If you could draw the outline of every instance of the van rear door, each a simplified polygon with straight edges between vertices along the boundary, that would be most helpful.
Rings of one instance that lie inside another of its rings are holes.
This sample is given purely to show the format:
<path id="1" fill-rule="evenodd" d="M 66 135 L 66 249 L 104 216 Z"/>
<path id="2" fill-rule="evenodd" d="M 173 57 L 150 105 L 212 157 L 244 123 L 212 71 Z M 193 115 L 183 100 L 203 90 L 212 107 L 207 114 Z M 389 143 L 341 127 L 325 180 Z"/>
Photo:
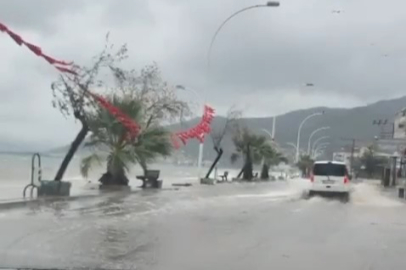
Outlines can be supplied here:
<path id="1" fill-rule="evenodd" d="M 337 185 L 341 185 L 345 184 L 345 179 L 347 176 L 347 170 L 345 165 L 343 164 L 332 163 L 328 162 L 330 163 L 316 163 L 313 168 L 314 182 L 314 184 L 323 185 L 327 185 L 332 186 Z"/>

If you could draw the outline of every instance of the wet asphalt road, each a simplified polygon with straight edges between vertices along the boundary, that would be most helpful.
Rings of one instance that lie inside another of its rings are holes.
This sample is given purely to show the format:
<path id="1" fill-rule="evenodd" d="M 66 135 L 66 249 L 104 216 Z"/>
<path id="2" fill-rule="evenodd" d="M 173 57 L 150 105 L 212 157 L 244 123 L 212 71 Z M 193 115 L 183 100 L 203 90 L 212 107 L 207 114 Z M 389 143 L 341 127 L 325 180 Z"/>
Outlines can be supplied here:
<path id="1" fill-rule="evenodd" d="M 294 180 L 289 183 L 231 184 L 186 188 L 175 191 L 143 192 L 136 194 L 118 194 L 78 201 L 53 203 L 45 206 L 0 212 L 0 261 L 3 266 L 14 267 L 64 268 L 81 267 L 112 269 L 222 269 L 313 269 L 403 269 L 406 262 L 406 209 L 403 203 L 379 193 L 376 187 L 363 183 L 355 185 L 351 202 L 346 204 L 331 199 L 315 198 L 304 200 L 300 198 L 305 184 L 299 180 Z"/>

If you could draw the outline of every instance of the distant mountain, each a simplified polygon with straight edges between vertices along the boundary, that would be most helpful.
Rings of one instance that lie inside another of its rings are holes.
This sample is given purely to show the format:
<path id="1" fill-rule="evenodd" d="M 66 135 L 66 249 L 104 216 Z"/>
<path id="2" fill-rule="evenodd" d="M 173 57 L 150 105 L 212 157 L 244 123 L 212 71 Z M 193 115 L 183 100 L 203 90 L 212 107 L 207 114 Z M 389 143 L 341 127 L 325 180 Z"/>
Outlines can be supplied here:
<path id="1" fill-rule="evenodd" d="M 15 139 L 15 138 L 4 135 L 0 135 L 0 154 L 23 154 L 21 155 L 29 154 L 47 149 L 48 146 L 44 143 L 35 143 L 18 140 Z"/>
<path id="2" fill-rule="evenodd" d="M 346 139 L 354 138 L 358 140 L 356 144 L 366 144 L 371 143 L 375 136 L 380 134 L 381 127 L 372 124 L 374 119 L 386 119 L 391 122 L 397 112 L 406 106 L 406 96 L 401 98 L 381 101 L 365 106 L 347 109 L 320 107 L 294 111 L 281 115 L 277 116 L 275 138 L 276 142 L 283 148 L 293 150 L 293 148 L 285 144 L 289 142 L 296 144 L 298 128 L 303 119 L 307 116 L 313 113 L 323 111 L 325 112 L 323 116 L 314 117 L 306 122 L 302 128 L 300 144 L 301 148 L 307 149 L 308 141 L 311 132 L 320 127 L 326 126 L 330 126 L 330 129 L 319 133 L 313 137 L 313 140 L 321 136 L 329 135 L 330 139 L 324 141 L 331 143 L 326 152 L 329 157 L 334 151 L 350 145 L 351 141 L 342 139 Z M 253 131 L 262 134 L 267 135 L 261 130 L 265 128 L 271 132 L 272 126 L 272 117 L 267 117 L 263 118 L 246 118 L 242 119 L 244 124 Z M 225 137 L 223 142 L 224 156 L 228 158 L 234 149 L 230 135 Z M 197 142 L 192 142 L 184 147 L 184 152 L 190 156 L 197 157 L 198 153 L 198 146 Z M 204 146 L 205 158 L 210 158 L 214 157 L 213 145 L 209 137 Z M 224 124 L 225 119 L 222 117 L 216 117 L 212 128 Z M 188 126 L 192 126 L 197 123 L 197 119 L 185 124 Z M 175 125 L 170 128 L 174 130 L 179 130 L 180 125 Z"/>
<path id="3" fill-rule="evenodd" d="M 374 136 L 378 136 L 380 132 L 380 127 L 372 124 L 374 119 L 388 119 L 389 123 L 397 112 L 406 106 L 406 96 L 401 98 L 381 101 L 365 106 L 347 109 L 320 107 L 294 111 L 281 115 L 277 116 L 275 137 L 277 143 L 283 148 L 289 150 L 293 149 L 285 144 L 289 142 L 296 144 L 297 133 L 299 124 L 306 116 L 316 112 L 325 111 L 324 115 L 310 119 L 302 128 L 300 144 L 301 148 L 307 149 L 308 141 L 311 132 L 319 127 L 330 126 L 330 130 L 324 131 L 314 136 L 314 139 L 321 136 L 329 135 L 330 139 L 325 141 L 330 143 L 327 153 L 329 156 L 334 151 L 344 146 L 349 146 L 351 142 L 342 138 L 354 138 L 360 140 L 362 144 L 372 142 Z M 263 118 L 243 118 L 242 121 L 248 128 L 257 133 L 266 135 L 261 129 L 272 130 L 272 117 L 265 117 Z M 223 162 L 228 160 L 234 148 L 230 134 L 224 137 L 222 145 L 224 152 L 224 157 Z M 182 152 L 187 156 L 195 159 L 198 155 L 198 142 L 192 141 L 182 148 Z M 213 144 L 209 136 L 204 144 L 204 159 L 212 159 L 215 155 L 213 148 Z M 168 126 L 169 129 L 175 131 L 186 129 L 196 124 L 199 120 L 196 118 L 181 125 L 179 124 Z M 226 119 L 223 117 L 216 117 L 213 122 L 213 129 L 224 125 Z M 62 154 L 66 153 L 68 146 L 64 146 L 47 152 L 50 153 L 57 153 Z"/>

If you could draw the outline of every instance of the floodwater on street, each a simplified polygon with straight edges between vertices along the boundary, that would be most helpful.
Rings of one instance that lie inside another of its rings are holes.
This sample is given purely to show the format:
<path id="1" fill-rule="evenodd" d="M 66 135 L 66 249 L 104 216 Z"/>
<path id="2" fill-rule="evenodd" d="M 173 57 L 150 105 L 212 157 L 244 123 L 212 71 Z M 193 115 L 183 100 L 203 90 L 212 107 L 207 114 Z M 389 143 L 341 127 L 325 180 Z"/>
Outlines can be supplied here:
<path id="1" fill-rule="evenodd" d="M 0 212 L 0 261 L 2 267 L 73 268 L 136 269 L 212 269 L 313 269 L 401 269 L 404 265 L 404 253 L 406 249 L 406 224 L 405 205 L 393 197 L 382 194 L 378 186 L 368 183 L 356 183 L 350 203 L 342 203 L 338 200 L 315 197 L 308 200 L 302 199 L 302 192 L 307 186 L 307 181 L 294 179 L 287 182 L 257 183 L 236 183 L 211 186 L 200 186 L 163 191 L 149 191 L 127 194 L 112 194 L 99 197 L 67 202 L 55 202 L 41 207 L 19 208 Z"/>

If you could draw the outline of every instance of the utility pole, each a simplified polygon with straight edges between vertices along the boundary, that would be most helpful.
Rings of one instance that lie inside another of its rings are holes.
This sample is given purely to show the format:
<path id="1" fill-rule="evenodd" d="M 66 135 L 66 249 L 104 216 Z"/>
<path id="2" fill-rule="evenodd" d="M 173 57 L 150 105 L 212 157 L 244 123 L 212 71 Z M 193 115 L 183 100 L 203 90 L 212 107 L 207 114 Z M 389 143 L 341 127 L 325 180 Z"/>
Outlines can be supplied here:
<path id="1" fill-rule="evenodd" d="M 358 143 L 361 142 L 370 141 L 370 139 L 366 139 L 346 138 L 341 138 L 341 140 L 346 141 L 351 141 L 351 148 L 350 165 L 350 169 L 352 173 L 354 169 L 354 162 L 355 148 L 357 141 Z M 373 142 L 375 147 L 376 139 L 377 141 L 376 137 L 375 137 Z"/>
<path id="2" fill-rule="evenodd" d="M 352 139 L 351 155 L 350 163 L 350 167 L 351 173 L 352 174 L 354 169 L 353 166 L 354 162 L 354 158 L 355 144 L 355 139 Z"/>
<path id="3" fill-rule="evenodd" d="M 353 138 L 342 138 L 340 139 L 346 141 L 350 141 L 352 142 L 351 147 L 350 165 L 350 169 L 351 173 L 353 172 L 354 168 L 354 159 L 355 147 L 357 139 Z"/>

